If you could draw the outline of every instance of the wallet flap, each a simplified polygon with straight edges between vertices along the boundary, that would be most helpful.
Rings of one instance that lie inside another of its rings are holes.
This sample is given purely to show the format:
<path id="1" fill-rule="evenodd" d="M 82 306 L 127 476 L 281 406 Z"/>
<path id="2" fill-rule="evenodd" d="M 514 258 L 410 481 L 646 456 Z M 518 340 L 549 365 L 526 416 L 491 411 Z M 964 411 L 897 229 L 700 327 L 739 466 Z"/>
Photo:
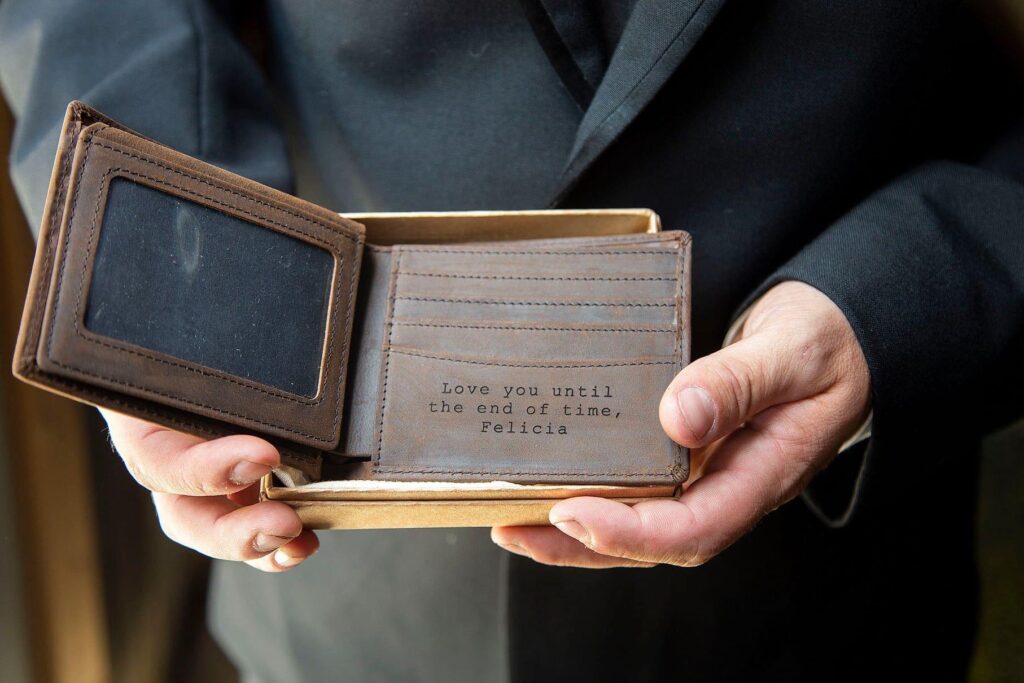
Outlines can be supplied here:
<path id="1" fill-rule="evenodd" d="M 69 111 L 36 263 L 38 282 L 32 282 L 14 372 L 35 383 L 64 385 L 56 389 L 122 410 L 125 397 L 219 421 L 308 447 L 334 448 L 339 440 L 352 320 L 363 241 L 362 226 L 326 210 L 170 150 L 120 127 L 76 102 Z M 104 401 L 104 389 L 119 401 Z"/>

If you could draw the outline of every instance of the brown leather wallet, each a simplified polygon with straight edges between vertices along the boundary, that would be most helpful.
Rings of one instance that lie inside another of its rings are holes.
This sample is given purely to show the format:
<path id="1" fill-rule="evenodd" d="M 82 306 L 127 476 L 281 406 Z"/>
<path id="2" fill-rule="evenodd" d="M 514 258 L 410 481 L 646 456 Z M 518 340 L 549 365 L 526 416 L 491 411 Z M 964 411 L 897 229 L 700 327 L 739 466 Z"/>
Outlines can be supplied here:
<path id="1" fill-rule="evenodd" d="M 670 441 L 659 426 L 658 405 L 664 389 L 689 356 L 689 235 L 678 231 L 627 235 L 414 244 L 367 244 L 363 224 L 171 150 L 76 102 L 70 105 L 62 132 L 13 366 L 19 378 L 75 399 L 204 436 L 252 432 L 276 443 L 286 463 L 310 478 L 674 486 L 687 478 L 687 451 Z"/>

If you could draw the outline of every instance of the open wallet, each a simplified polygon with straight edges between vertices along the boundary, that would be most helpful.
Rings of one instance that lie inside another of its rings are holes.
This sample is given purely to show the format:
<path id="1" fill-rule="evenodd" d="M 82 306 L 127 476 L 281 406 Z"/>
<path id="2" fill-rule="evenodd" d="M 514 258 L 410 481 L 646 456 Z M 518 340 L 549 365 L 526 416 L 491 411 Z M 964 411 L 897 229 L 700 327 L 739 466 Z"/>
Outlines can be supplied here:
<path id="1" fill-rule="evenodd" d="M 545 211 L 503 221 L 501 212 L 435 215 L 418 229 L 369 231 L 359 222 L 168 149 L 77 102 L 70 104 L 60 140 L 14 362 L 18 378 L 75 399 L 205 437 L 247 432 L 268 439 L 281 450 L 286 481 L 499 482 L 518 485 L 678 488 L 688 474 L 688 453 L 665 435 L 658 420 L 658 402 L 671 379 L 689 360 L 689 235 L 678 230 L 619 233 L 604 212 L 571 212 L 571 222 Z M 559 220 L 567 229 L 545 230 Z"/>

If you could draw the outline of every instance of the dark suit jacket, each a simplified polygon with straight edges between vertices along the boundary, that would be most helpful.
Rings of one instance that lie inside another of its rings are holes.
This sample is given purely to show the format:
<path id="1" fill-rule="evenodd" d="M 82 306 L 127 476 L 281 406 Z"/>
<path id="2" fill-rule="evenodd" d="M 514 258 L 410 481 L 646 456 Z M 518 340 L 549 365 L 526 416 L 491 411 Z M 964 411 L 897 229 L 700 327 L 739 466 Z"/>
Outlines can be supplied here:
<path id="1" fill-rule="evenodd" d="M 694 234 L 693 350 L 700 356 L 718 348 L 731 316 L 780 279 L 803 279 L 833 298 L 850 320 L 870 365 L 875 427 L 870 443 L 840 456 L 800 500 L 778 510 L 724 555 L 697 569 L 584 571 L 542 567 L 495 551 L 480 531 L 325 533 L 322 555 L 286 577 L 263 576 L 243 567 L 220 567 L 212 623 L 238 664 L 269 679 L 486 679 L 814 680 L 910 673 L 927 680 L 962 678 L 970 655 L 976 602 L 972 539 L 977 440 L 984 432 L 1021 413 L 1024 402 L 1024 134 L 1020 85 L 975 17 L 957 2 L 645 0 L 630 2 L 268 2 L 258 61 L 239 37 L 255 34 L 250 4 L 147 0 L 118 3 L 5 0 L 0 5 L 0 78 L 18 119 L 12 169 L 25 209 L 37 224 L 62 112 L 69 99 L 80 98 L 147 135 L 250 177 L 299 193 L 340 211 L 625 206 L 651 206 L 668 226 Z"/>

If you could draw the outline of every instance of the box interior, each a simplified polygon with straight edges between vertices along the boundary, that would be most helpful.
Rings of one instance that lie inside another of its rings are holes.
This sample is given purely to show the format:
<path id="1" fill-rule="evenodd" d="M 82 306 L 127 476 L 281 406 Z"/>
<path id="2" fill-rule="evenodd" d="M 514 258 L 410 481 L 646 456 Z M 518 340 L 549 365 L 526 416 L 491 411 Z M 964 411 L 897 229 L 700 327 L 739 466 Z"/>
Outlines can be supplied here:
<path id="1" fill-rule="evenodd" d="M 463 212 L 377 213 L 345 213 L 345 217 L 365 225 L 367 243 L 385 246 L 396 244 L 422 244 L 451 242 L 541 239 L 555 237 L 576 237 L 603 236 L 658 232 L 660 228 L 658 216 L 648 209 L 597 209 L 593 210 L 558 210 L 503 212 L 485 211 Z"/>

